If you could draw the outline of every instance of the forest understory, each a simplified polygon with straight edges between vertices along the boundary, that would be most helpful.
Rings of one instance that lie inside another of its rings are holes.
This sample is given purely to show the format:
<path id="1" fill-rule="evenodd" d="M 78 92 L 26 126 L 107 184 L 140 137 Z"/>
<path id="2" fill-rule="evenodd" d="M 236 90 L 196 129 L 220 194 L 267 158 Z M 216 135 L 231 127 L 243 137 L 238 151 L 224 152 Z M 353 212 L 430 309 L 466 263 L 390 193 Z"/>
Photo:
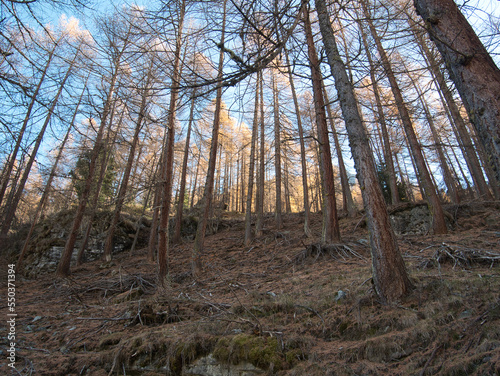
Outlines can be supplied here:
<path id="1" fill-rule="evenodd" d="M 342 244 L 320 247 L 321 214 L 312 214 L 312 238 L 303 236 L 303 214 L 285 214 L 283 230 L 276 230 L 273 216 L 266 217 L 264 234 L 247 247 L 243 246 L 245 221 L 240 214 L 226 212 L 222 215 L 218 232 L 206 237 L 203 276 L 195 280 L 190 275 L 190 259 L 193 242 L 185 238 L 181 244 L 170 247 L 168 284 L 158 287 L 156 265 L 148 262 L 146 248 L 132 254 L 127 250 L 114 254 L 112 262 L 94 261 L 73 268 L 70 278 L 56 278 L 53 272 L 27 278 L 18 273 L 16 283 L 16 327 L 17 375 L 231 375 L 246 369 L 245 375 L 271 374 L 286 375 L 500 375 L 500 202 L 475 202 L 445 207 L 452 221 L 450 234 L 443 235 L 419 234 L 398 236 L 398 243 L 415 289 L 399 304 L 385 305 L 380 303 L 372 287 L 368 232 L 362 214 L 340 220 Z M 2 264 L 15 263 L 15 254 L 2 254 Z M 201 365 L 209 359 L 212 373 L 200 373 Z M 0 373 L 7 375 L 12 371 L 2 363 Z M 2 303 L 0 314 L 5 318 L 8 310 Z M 7 325 L 4 319 L 0 325 L 4 334 Z M 8 276 L 1 275 L 2 290 Z M 7 338 L 2 336 L 2 348 L 7 344 Z"/>

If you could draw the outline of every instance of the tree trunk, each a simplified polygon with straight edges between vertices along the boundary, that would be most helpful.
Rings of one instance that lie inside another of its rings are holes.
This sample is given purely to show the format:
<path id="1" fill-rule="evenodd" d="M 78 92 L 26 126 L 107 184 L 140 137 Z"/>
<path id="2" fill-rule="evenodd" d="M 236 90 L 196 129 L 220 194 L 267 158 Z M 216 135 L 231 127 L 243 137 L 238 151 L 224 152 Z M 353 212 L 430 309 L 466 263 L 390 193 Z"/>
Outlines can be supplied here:
<path id="1" fill-rule="evenodd" d="M 245 216 L 245 232 L 244 245 L 249 246 L 252 240 L 251 219 L 252 202 L 254 179 L 255 153 L 258 128 L 259 101 L 260 97 L 259 90 L 262 90 L 262 87 L 259 87 L 259 80 L 257 80 L 255 96 L 254 112 L 254 116 L 252 130 L 251 146 L 249 162 L 248 183 L 247 193 L 246 197 Z M 243 204 L 243 198 L 242 200 L 242 206 Z M 242 192 L 242 197 L 244 196 Z M 243 171 L 244 174 L 244 168 Z"/>
<path id="2" fill-rule="evenodd" d="M 184 201 L 186 185 L 187 168 L 190 146 L 190 140 L 191 134 L 192 124 L 194 120 L 195 98 L 196 91 L 194 91 L 192 96 L 188 126 L 185 143 L 184 154 L 182 164 L 180 187 L 179 198 L 177 205 L 177 212 L 175 222 L 173 241 L 175 243 L 179 243 L 181 239 L 181 229 L 183 213 L 184 205 Z"/>
<path id="3" fill-rule="evenodd" d="M 361 188 L 369 229 L 372 257 L 374 287 L 377 293 L 383 301 L 388 302 L 396 301 L 408 294 L 412 287 L 391 226 L 384 199 L 379 185 L 372 154 L 365 129 L 362 123 L 352 86 L 347 75 L 345 67 L 340 57 L 331 24 L 326 5 L 324 0 L 315 0 L 322 37 L 325 47 L 328 60 L 337 90 L 343 115 L 345 120 L 352 153 Z"/>
<path id="4" fill-rule="evenodd" d="M 489 160 L 496 177 L 496 182 L 490 182 L 490 184 L 500 185 L 500 71 L 474 31 L 453 0 L 413 0 L 417 12 L 425 22 L 430 38 L 434 41 L 444 60 L 451 77 L 463 101 L 471 120 L 488 155 Z"/>
<path id="5" fill-rule="evenodd" d="M 372 21 L 366 4 L 366 0 L 361 0 L 364 14 L 381 59 L 382 65 L 390 83 L 391 89 L 394 96 L 400 117 L 409 143 L 410 149 L 414 159 L 419 180 L 423 187 L 425 197 L 428 203 L 433 220 L 433 232 L 436 234 L 443 234 L 447 233 L 447 229 L 443 209 L 425 162 L 420 145 L 414 130 L 412 122 L 396 79 L 390 62 Z"/>
<path id="6" fill-rule="evenodd" d="M 308 176 L 306 159 L 306 155 L 302 122 L 298 101 L 293 78 L 287 49 L 285 49 L 285 58 L 288 69 L 290 88 L 292 95 L 297 122 L 297 126 L 299 135 L 300 151 L 301 161 L 302 181 L 304 209 L 304 234 L 309 237 L 311 236 L 310 225 L 309 227 L 310 218 L 309 197 Z"/>
<path id="7" fill-rule="evenodd" d="M 133 137 L 126 165 L 119 190 L 116 204 L 112 219 L 110 224 L 108 230 L 105 242 L 103 256 L 106 262 L 111 261 L 113 248 L 113 238 L 120 215 L 126 196 L 128 187 L 128 183 L 135 157 L 135 153 L 139 139 L 140 133 L 143 126 L 143 122 L 145 115 L 147 104 L 150 79 L 151 79 L 151 73 L 152 65 L 150 65 L 145 85 L 143 90 L 141 103 Z"/>
<path id="8" fill-rule="evenodd" d="M 19 255 L 15 270 L 19 271 L 22 270 L 22 264 L 26 253 L 36 224 L 41 215 L 43 207 L 49 196 L 52 183 L 57 171 L 58 166 L 63 154 L 63 151 L 68 140 L 75 122 L 79 107 L 86 89 L 86 86 L 84 88 L 73 113 L 72 119 L 64 138 L 59 147 L 58 153 L 56 157 L 47 181 L 41 198 L 37 206 L 36 211 L 22 249 Z"/>
<path id="9" fill-rule="evenodd" d="M 182 35 L 186 3 L 184 0 L 180 4 L 180 12 L 176 36 L 176 45 L 174 58 L 169 108 L 167 122 L 168 129 L 166 135 L 166 141 L 163 153 L 162 186 L 162 193 L 160 223 L 158 235 L 158 273 L 160 285 L 163 285 L 168 272 L 169 222 L 169 217 L 171 201 L 173 180 L 174 180 L 173 172 L 175 133 L 175 124 L 176 110 L 180 84 L 180 67 L 182 43 Z"/>
<path id="10" fill-rule="evenodd" d="M 376 104 L 378 117 L 378 122 L 382 135 L 384 160 L 386 169 L 389 179 L 389 185 L 391 193 L 391 202 L 394 206 L 399 203 L 400 199 L 398 191 L 397 182 L 393 160 L 390 140 L 385 116 L 382 103 L 380 96 L 380 92 L 376 77 L 375 76 L 375 67 L 367 40 L 365 31 L 360 21 L 358 23 L 361 33 L 363 45 L 365 49 L 370 69 L 370 75 L 372 87 Z"/>
<path id="11" fill-rule="evenodd" d="M 322 243 L 332 243 L 340 241 L 340 232 L 337 214 L 333 168 L 326 118 L 324 100 L 322 92 L 322 80 L 319 62 L 314 44 L 313 36 L 309 16 L 309 11 L 304 11 L 304 25 L 308 48 L 308 55 L 311 72 L 311 76 L 313 88 L 313 94 L 316 117 L 316 123 L 318 130 L 318 135 L 320 154 L 320 163 L 322 174 L 324 200 L 323 207 L 323 220 Z"/>
<path id="12" fill-rule="evenodd" d="M 203 199 L 203 210 L 202 215 L 198 223 L 196 235 L 193 247 L 191 263 L 193 276 L 196 277 L 200 276 L 203 267 L 201 257 L 203 251 L 206 229 L 209 213 L 211 207 L 214 185 L 214 178 L 217 155 L 218 141 L 220 125 L 220 118 L 222 103 L 222 87 L 218 86 L 216 94 L 216 98 L 214 118 L 210 153 Z M 223 11 L 223 15 L 220 46 L 223 46 L 225 41 L 226 13 L 226 6 L 227 0 L 224 0 Z M 218 80 L 222 80 L 224 57 L 224 52 L 222 48 L 220 51 L 218 69 Z"/>
<path id="13" fill-rule="evenodd" d="M 90 195 L 93 181 L 97 164 L 97 160 L 103 147 L 102 143 L 103 139 L 104 131 L 111 108 L 118 76 L 120 72 L 121 59 L 128 43 L 124 43 L 122 48 L 115 57 L 114 64 L 114 68 L 104 106 L 99 127 L 97 131 L 95 142 L 91 154 L 88 174 L 75 216 L 62 254 L 55 274 L 61 276 L 68 276 L 70 272 L 70 267 L 71 259 L 81 223 L 83 219 L 88 199 Z"/>
<path id="14" fill-rule="evenodd" d="M 273 109 L 274 121 L 275 165 L 275 206 L 275 212 L 276 227 L 279 231 L 283 226 L 282 211 L 282 182 L 281 159 L 281 139 L 280 135 L 281 129 L 280 123 L 279 102 L 279 97 L 275 74 L 273 71 L 272 81 L 273 87 Z"/>
<path id="15" fill-rule="evenodd" d="M 50 52 L 46 63 L 34 92 L 32 94 L 30 103 L 28 106 L 27 111 L 16 142 L 14 149 L 11 154 L 10 159 L 7 164 L 2 174 L 3 176 L 3 181 L 0 190 L 0 205 L 1 207 L 11 174 L 17 158 L 17 154 L 20 148 L 23 137 L 27 127 L 28 123 L 31 118 L 31 114 L 34 105 L 37 101 L 38 94 L 46 76 L 48 70 L 54 54 L 57 44 L 56 44 Z"/>
<path id="16" fill-rule="evenodd" d="M 431 131 L 432 138 L 435 145 L 435 149 L 439 159 L 444 181 L 447 188 L 449 194 L 453 203 L 459 203 L 460 201 L 456 185 L 448 165 L 442 146 L 442 142 L 439 136 L 435 126 L 434 121 L 419 85 L 411 76 L 410 78 L 418 94 L 428 124 Z"/>
<path id="17" fill-rule="evenodd" d="M 113 135 L 112 128 L 113 121 L 115 114 L 116 102 L 115 100 L 111 112 L 108 130 L 104 143 L 106 148 L 100 157 L 101 163 L 96 184 L 95 185 L 95 191 L 88 206 L 90 207 L 87 215 L 88 221 L 86 229 L 84 233 L 78 253 L 77 252 L 76 265 L 82 265 L 84 252 L 86 251 L 92 228 L 93 222 L 99 206 L 99 198 L 103 183 L 111 156 L 112 151 L 110 149 L 110 145 L 114 145 L 116 140 L 117 135 L 122 123 L 124 115 L 124 112 L 121 113 L 120 119 L 116 128 L 116 131 Z"/>
<path id="18" fill-rule="evenodd" d="M 8 233 L 23 192 L 26 183 L 40 146 L 56 106 L 65 84 L 70 75 L 75 61 L 79 53 L 79 49 L 70 64 L 56 94 L 40 131 L 36 139 L 29 159 L 15 193 L 12 203 L 8 206 L 2 227 L 1 232 L 2 237 L 5 237 Z"/>
<path id="19" fill-rule="evenodd" d="M 263 87 L 263 71 L 258 73 L 260 88 L 260 147 L 259 158 L 260 156 L 259 175 L 259 183 L 257 186 L 257 195 L 259 199 L 259 204 L 256 209 L 257 213 L 256 228 L 256 236 L 261 236 L 263 232 L 264 215 L 265 185 L 265 127 L 264 110 Z"/>
<path id="20" fill-rule="evenodd" d="M 421 51 L 428 64 L 429 69 L 442 96 L 453 122 L 451 123 L 456 135 L 457 140 L 461 147 L 462 152 L 477 191 L 480 196 L 486 199 L 492 199 L 491 193 L 484 177 L 478 157 L 471 138 L 456 102 L 443 74 L 439 68 L 439 64 L 430 50 L 426 42 L 420 33 L 413 21 L 409 20 L 414 36 Z"/>
<path id="21" fill-rule="evenodd" d="M 343 208 L 349 217 L 354 217 L 356 214 L 356 210 L 353 199 L 343 157 L 342 151 L 335 126 L 335 122 L 325 86 L 322 84 L 323 92 L 326 104 L 327 113 L 330 120 L 330 124 L 332 131 L 335 147 L 337 154 L 340 177 L 343 196 Z"/>

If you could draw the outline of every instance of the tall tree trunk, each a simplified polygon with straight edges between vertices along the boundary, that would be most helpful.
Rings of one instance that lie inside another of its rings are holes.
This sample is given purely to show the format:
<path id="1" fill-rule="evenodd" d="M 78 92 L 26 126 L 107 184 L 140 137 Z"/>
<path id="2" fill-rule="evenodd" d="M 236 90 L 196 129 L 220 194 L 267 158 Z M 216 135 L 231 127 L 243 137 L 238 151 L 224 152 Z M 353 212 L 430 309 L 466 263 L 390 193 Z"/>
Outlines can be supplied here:
<path id="1" fill-rule="evenodd" d="M 455 203 L 459 203 L 460 201 L 456 185 L 448 165 L 442 146 L 442 141 L 440 138 L 435 126 L 434 121 L 424 97 L 421 89 L 416 81 L 412 78 L 410 78 L 419 96 L 420 101 L 428 124 L 431 131 L 432 138 L 435 145 L 435 149 L 439 159 L 444 181 L 451 199 Z"/>
<path id="2" fill-rule="evenodd" d="M 486 199 L 492 199 L 491 193 L 484 177 L 478 157 L 471 138 L 456 102 L 443 74 L 439 68 L 439 64 L 432 53 L 423 37 L 412 20 L 409 21 L 413 34 L 422 53 L 428 64 L 429 69 L 433 77 L 452 119 L 457 140 L 461 146 L 462 153 L 466 162 L 478 194 Z"/>
<path id="3" fill-rule="evenodd" d="M 334 177 L 326 117 L 324 101 L 322 90 L 322 80 L 319 61 L 317 55 L 314 43 L 310 20 L 308 11 L 304 11 L 304 25 L 308 48 L 308 54 L 313 90 L 314 103 L 316 118 L 316 123 L 318 130 L 318 135 L 320 154 L 320 164 L 323 176 L 323 193 L 324 197 L 323 210 L 323 221 L 322 242 L 327 243 L 340 242 L 340 232 L 337 214 L 335 191 Z"/>
<path id="4" fill-rule="evenodd" d="M 259 182 L 257 185 L 257 196 L 259 199 L 259 204 L 256 209 L 257 213 L 257 217 L 256 224 L 255 228 L 256 236 L 261 236 L 263 232 L 264 215 L 265 185 L 265 127 L 264 110 L 263 87 L 263 71 L 258 73 L 258 77 L 260 86 L 260 132 L 260 149 L 259 156 L 260 160 L 259 169 Z"/>
<path id="5" fill-rule="evenodd" d="M 7 208 L 6 214 L 4 220 L 1 231 L 1 236 L 5 237 L 9 231 L 19 203 L 26 183 L 40 146 L 58 101 L 66 82 L 69 77 L 73 67 L 73 65 L 79 53 L 79 49 L 70 64 L 56 94 L 40 131 L 37 137 L 28 161 L 18 186 L 12 202 Z"/>
<path id="6" fill-rule="evenodd" d="M 489 183 L 500 185 L 500 71 L 474 31 L 453 0 L 413 0 L 417 12 L 425 22 L 430 38 L 434 41 L 444 60 L 451 77 L 463 101 L 471 120 L 488 155 L 489 160 L 496 177 L 496 182 Z"/>
<path id="7" fill-rule="evenodd" d="M 95 191 L 89 201 L 88 207 L 91 209 L 86 210 L 88 219 L 87 226 L 81 241 L 80 247 L 77 254 L 76 261 L 77 266 L 83 264 L 83 256 L 85 251 L 86 251 L 94 220 L 99 207 L 99 200 L 100 194 L 108 166 L 112 155 L 112 151 L 109 145 L 114 145 L 116 140 L 117 135 L 122 123 L 125 112 L 122 112 L 115 132 L 113 133 L 112 127 L 114 119 L 116 106 L 117 102 L 114 100 L 112 109 L 110 115 L 109 125 L 104 143 L 105 147 L 100 156 L 101 163 L 97 177 L 97 181 L 95 185 Z"/>
<path id="8" fill-rule="evenodd" d="M 382 65 L 390 83 L 391 89 L 395 99 L 398 110 L 410 147 L 411 152 L 414 159 L 417 170 L 419 180 L 423 187 L 426 200 L 427 200 L 433 221 L 432 227 L 435 234 L 443 234 L 447 233 L 447 228 L 443 209 L 425 162 L 420 145 L 414 130 L 413 125 L 390 62 L 369 14 L 366 0 L 361 0 L 364 14 L 381 59 Z"/>
<path id="9" fill-rule="evenodd" d="M 158 273 L 160 285 L 163 285 L 167 276 L 168 271 L 169 233 L 169 217 L 174 176 L 173 175 L 174 152 L 175 136 L 175 122 L 177 102 L 179 93 L 180 83 L 182 36 L 185 12 L 186 1 L 182 0 L 180 6 L 180 10 L 177 30 L 175 51 L 171 86 L 170 93 L 170 99 L 167 122 L 168 129 L 166 135 L 166 141 L 163 153 L 162 186 L 162 193 L 160 223 L 158 235 Z"/>
<path id="10" fill-rule="evenodd" d="M 255 96 L 254 112 L 254 116 L 252 130 L 251 147 L 249 160 L 248 185 L 246 198 L 245 215 L 245 232 L 244 245 L 249 246 L 252 240 L 251 219 L 252 207 L 252 203 L 254 180 L 254 172 L 257 135 L 258 131 L 258 125 L 259 103 L 260 98 L 259 91 L 263 89 L 259 84 L 259 80 L 257 80 Z M 243 177 L 244 175 L 244 168 L 243 170 Z M 243 198 L 242 200 L 242 206 L 243 204 Z"/>
<path id="11" fill-rule="evenodd" d="M 276 227 L 278 230 L 283 228 L 282 207 L 282 182 L 281 159 L 281 139 L 280 135 L 281 129 L 280 123 L 279 102 L 279 97 L 276 80 L 274 71 L 272 76 L 273 94 L 273 104 L 275 149 L 275 195 L 276 193 L 275 202 L 275 213 Z"/>
<path id="12" fill-rule="evenodd" d="M 41 198 L 37 206 L 36 211 L 22 249 L 19 255 L 15 270 L 19 271 L 22 270 L 22 264 L 30 242 L 36 224 L 41 215 L 44 206 L 50 194 L 52 182 L 56 175 L 58 166 L 63 154 L 63 151 L 73 128 L 78 111 L 87 86 L 84 87 L 75 108 L 70 124 L 64 137 L 61 143 L 56 157 L 47 181 Z"/>
<path id="13" fill-rule="evenodd" d="M 294 82 L 292 74 L 292 71 L 287 50 L 285 48 L 285 57 L 288 70 L 289 80 L 296 117 L 299 136 L 300 150 L 303 194 L 304 210 L 304 234 L 309 237 L 311 233 L 309 224 L 310 220 L 309 193 L 308 181 L 307 176 L 308 176 L 306 159 L 306 155 L 304 139 L 304 135 L 301 116 Z"/>
<path id="14" fill-rule="evenodd" d="M 214 178 L 217 155 L 218 141 L 220 125 L 220 119 L 222 103 L 222 87 L 219 85 L 216 92 L 216 98 L 212 136 L 210 153 L 203 199 L 203 212 L 197 227 L 196 235 L 193 247 L 191 264 L 193 277 L 200 276 L 203 266 L 201 256 L 203 251 L 206 229 L 209 213 L 211 207 L 214 185 Z M 225 42 L 226 12 L 226 6 L 227 0 L 224 0 L 222 25 L 220 45 L 223 46 Z M 224 57 L 224 50 L 220 49 L 218 69 L 218 82 L 222 81 Z"/>
<path id="15" fill-rule="evenodd" d="M 330 124 L 332 131 L 335 147 L 337 154 L 340 177 L 343 196 L 343 208 L 349 217 L 354 217 L 356 214 L 356 210 L 353 199 L 348 178 L 341 147 L 335 125 L 333 114 L 326 89 L 323 83 L 323 93 L 326 104 L 326 109 L 330 120 Z"/>
<path id="16" fill-rule="evenodd" d="M 149 86 L 151 79 L 152 72 L 151 72 L 153 61 L 152 61 L 148 71 L 145 86 L 142 93 L 142 97 L 133 137 L 121 183 L 118 194 L 114 212 L 108 229 L 104 247 L 103 256 L 106 262 L 111 261 L 113 248 L 113 239 L 120 216 L 121 210 L 125 201 L 128 187 L 128 184 L 134 161 L 136 149 L 139 141 L 139 137 L 143 126 L 143 121 L 146 115 L 147 101 L 149 98 Z"/>
<path id="17" fill-rule="evenodd" d="M 346 69 L 340 57 L 331 24 L 326 5 L 324 0 L 315 0 L 322 38 L 324 43 L 328 60 L 337 90 L 343 115 L 345 120 L 352 153 L 360 185 L 368 222 L 372 257 L 374 287 L 377 293 L 383 301 L 390 302 L 396 301 L 408 294 L 412 287 L 390 223 L 389 217 L 376 173 L 373 158 L 365 128 L 362 123 L 355 97 L 353 88 L 346 73 Z"/>
<path id="18" fill-rule="evenodd" d="M 391 202 L 394 206 L 399 203 L 400 199 L 398 191 L 397 182 L 392 155 L 391 144 L 387 127 L 387 125 L 382 103 L 380 96 L 380 92 L 375 73 L 375 67 L 370 49 L 368 45 L 366 34 L 362 24 L 358 21 L 359 28 L 361 32 L 362 40 L 370 68 L 370 74 L 371 82 L 377 109 L 378 119 L 377 119 L 381 129 L 383 144 L 383 150 L 385 166 L 388 175 L 391 194 Z"/>
<path id="19" fill-rule="evenodd" d="M 98 159 L 101 153 L 104 130 L 107 123 L 107 119 L 111 109 L 118 77 L 120 70 L 121 60 L 128 43 L 125 43 L 114 59 L 114 67 L 104 105 L 100 123 L 90 158 L 89 170 L 76 212 L 67 240 L 56 271 L 56 274 L 60 276 L 68 276 L 70 272 L 70 267 L 71 259 L 81 223 L 83 219 L 87 202 L 90 196 L 91 191 Z"/>
<path id="20" fill-rule="evenodd" d="M 56 48 L 57 43 L 50 52 L 46 63 L 42 72 L 42 74 L 34 91 L 31 96 L 31 100 L 28 106 L 26 114 L 15 144 L 14 150 L 12 152 L 9 160 L 2 174 L 3 178 L 2 184 L 0 190 L 0 207 L 7 189 L 10 177 L 17 158 L 17 154 L 20 148 L 28 123 L 31 118 L 31 114 L 34 105 L 37 101 L 39 92 L 42 85 L 46 76 Z"/>
<path id="21" fill-rule="evenodd" d="M 177 212 L 175 222 L 173 241 L 175 243 L 179 243 L 181 239 L 181 229 L 183 213 L 186 184 L 187 171 L 187 167 L 190 147 L 190 141 L 192 126 L 194 119 L 195 99 L 196 93 L 194 90 L 191 100 L 190 113 L 188 122 L 188 126 L 185 143 L 184 154 L 182 164 L 179 198 L 177 205 Z"/>
<path id="22" fill-rule="evenodd" d="M 201 158 L 201 152 L 202 151 L 198 150 L 198 156 L 196 164 L 195 176 L 193 184 L 192 189 L 191 201 L 190 208 L 193 208 L 195 200 L 195 196 L 197 188 L 197 184 L 198 180 L 199 170 Z"/>

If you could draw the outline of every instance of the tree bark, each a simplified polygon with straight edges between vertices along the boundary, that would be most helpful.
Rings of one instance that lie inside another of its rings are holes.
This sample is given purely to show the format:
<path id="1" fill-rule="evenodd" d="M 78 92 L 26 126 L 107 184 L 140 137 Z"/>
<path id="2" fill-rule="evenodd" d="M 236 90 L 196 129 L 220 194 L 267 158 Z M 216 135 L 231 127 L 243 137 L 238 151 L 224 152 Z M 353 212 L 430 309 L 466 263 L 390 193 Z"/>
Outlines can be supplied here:
<path id="1" fill-rule="evenodd" d="M 496 182 L 490 182 L 490 184 L 500 185 L 500 71 L 474 31 L 453 0 L 413 0 L 417 12 L 425 22 L 426 28 L 441 54 L 452 79 L 463 101 L 471 120 L 488 155 L 489 160 L 496 177 Z"/>
<path id="2" fill-rule="evenodd" d="M 361 22 L 358 22 L 359 28 L 361 32 L 362 41 L 364 46 L 370 68 L 370 75 L 372 87 L 376 104 L 378 117 L 378 123 L 380 127 L 382 135 L 384 160 L 386 169 L 389 179 L 389 185 L 391 193 L 391 202 L 394 206 L 399 203 L 400 199 L 398 191 L 396 175 L 394 167 L 391 145 L 385 116 L 380 96 L 380 92 L 376 77 L 375 76 L 375 67 L 367 40 L 365 31 Z"/>
<path id="3" fill-rule="evenodd" d="M 42 213 L 43 208 L 49 196 L 53 180 L 56 174 L 59 163 L 62 157 L 65 146 L 68 140 L 75 122 L 79 107 L 86 89 L 85 85 L 83 90 L 76 105 L 70 124 L 64 138 L 59 147 L 58 153 L 56 157 L 50 173 L 41 198 L 37 206 L 36 211 L 22 249 L 19 255 L 15 270 L 19 271 L 22 270 L 22 264 L 26 253 L 36 224 Z"/>
<path id="4" fill-rule="evenodd" d="M 324 199 L 323 208 L 323 221 L 322 242 L 327 243 L 340 242 L 340 232 L 337 214 L 335 192 L 334 177 L 326 117 L 324 100 L 322 90 L 322 80 L 319 62 L 314 44 L 313 36 L 309 16 L 309 11 L 304 11 L 304 25 L 308 48 L 308 53 L 313 89 L 314 106 L 316 115 L 316 123 L 318 130 L 318 135 L 320 155 L 320 164 L 322 172 L 323 190 Z"/>
<path id="5" fill-rule="evenodd" d="M 260 127 L 260 149 L 259 156 L 260 160 L 259 169 L 259 183 L 257 186 L 257 195 L 259 199 L 259 204 L 256 209 L 257 213 L 257 217 L 256 224 L 255 228 L 256 236 L 261 236 L 263 232 L 264 215 L 265 185 L 265 128 L 264 109 L 263 86 L 263 71 L 258 73 L 260 88 L 260 117 L 259 121 Z"/>
<path id="6" fill-rule="evenodd" d="M 111 109 L 117 82 L 120 71 L 121 60 L 128 45 L 128 34 L 123 45 L 114 58 L 113 65 L 113 71 L 110 82 L 104 105 L 100 123 L 94 144 L 91 154 L 88 174 L 75 216 L 62 254 L 55 274 L 61 276 L 68 276 L 70 272 L 70 267 L 71 259 L 81 223 L 83 219 L 88 199 L 90 195 L 93 181 L 97 164 L 97 160 L 101 152 L 104 132 L 108 117 Z"/>
<path id="7" fill-rule="evenodd" d="M 379 185 L 372 154 L 365 128 L 362 124 L 354 94 L 354 90 L 347 75 L 346 69 L 340 57 L 331 24 L 326 5 L 324 0 L 315 0 L 320 25 L 320 29 L 331 71 L 334 78 L 350 142 L 351 150 L 360 184 L 369 227 L 373 270 L 373 280 L 376 292 L 384 302 L 394 302 L 408 294 L 412 287 L 390 223 L 389 217 L 383 196 Z"/>

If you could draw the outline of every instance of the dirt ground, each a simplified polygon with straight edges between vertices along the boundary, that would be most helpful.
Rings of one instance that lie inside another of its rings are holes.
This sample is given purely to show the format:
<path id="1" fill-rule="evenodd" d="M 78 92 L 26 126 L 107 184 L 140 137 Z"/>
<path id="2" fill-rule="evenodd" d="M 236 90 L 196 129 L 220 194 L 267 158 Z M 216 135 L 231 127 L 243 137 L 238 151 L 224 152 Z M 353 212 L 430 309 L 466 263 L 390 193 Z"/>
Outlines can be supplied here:
<path id="1" fill-rule="evenodd" d="M 313 238 L 303 236 L 303 218 L 301 214 L 286 214 L 284 229 L 276 230 L 273 216 L 267 217 L 264 234 L 247 247 L 243 247 L 244 225 L 240 215 L 227 216 L 219 233 L 207 237 L 203 257 L 203 276 L 195 280 L 190 275 L 191 241 L 170 247 L 170 275 L 164 286 L 158 286 L 155 265 L 147 261 L 146 250 L 116 254 L 112 262 L 94 261 L 72 269 L 71 278 L 58 279 L 52 274 L 41 275 L 36 279 L 27 279 L 18 273 L 16 283 L 16 369 L 8 367 L 6 264 L 12 260 L 2 260 L 0 326 L 2 334 L 0 375 L 181 375 L 183 366 L 210 353 L 221 362 L 236 364 L 247 361 L 269 374 L 290 375 L 500 375 L 500 213 L 495 205 L 471 204 L 447 208 L 453 219 L 453 228 L 448 235 L 415 235 L 399 237 L 399 245 L 415 290 L 400 303 L 388 306 L 380 303 L 373 291 L 367 229 L 362 216 L 341 219 L 342 244 L 326 249 L 316 247 L 321 232 L 321 216 L 315 213 L 312 218 Z"/>

